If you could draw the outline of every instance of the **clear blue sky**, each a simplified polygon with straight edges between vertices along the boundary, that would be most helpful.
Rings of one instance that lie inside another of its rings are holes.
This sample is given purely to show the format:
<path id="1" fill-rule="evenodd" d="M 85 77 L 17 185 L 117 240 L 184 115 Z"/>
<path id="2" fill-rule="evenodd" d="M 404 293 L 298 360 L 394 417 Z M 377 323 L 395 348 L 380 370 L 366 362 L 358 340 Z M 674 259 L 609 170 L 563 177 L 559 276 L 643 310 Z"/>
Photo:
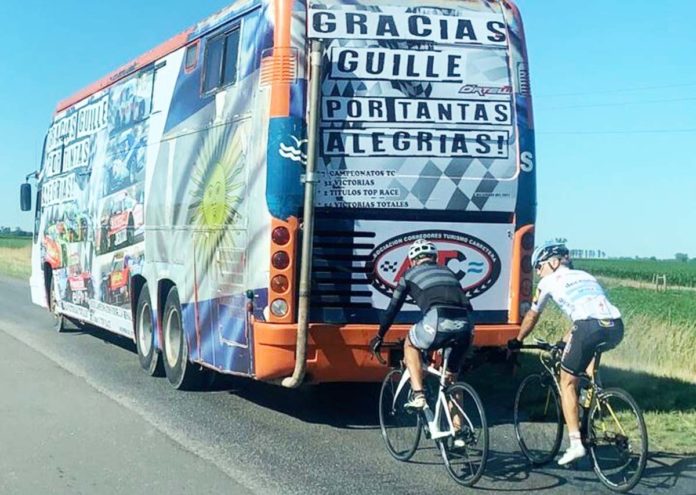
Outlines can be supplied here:
<path id="1" fill-rule="evenodd" d="M 604 249 L 610 255 L 672 257 L 678 250 L 696 258 L 696 35 L 691 22 L 696 16 L 696 1 L 670 0 L 575 1 L 518 0 L 526 28 L 537 134 L 538 198 L 539 208 L 537 238 L 567 237 L 571 247 Z M 0 4 L 0 19 L 8 20 L 0 33 L 4 56 L 0 90 L 2 117 L 0 121 L 0 225 L 31 229 L 31 215 L 19 211 L 18 188 L 25 175 L 38 167 L 43 139 L 56 102 L 229 3 L 224 0 L 147 2 L 128 0 L 94 2 L 78 1 L 3 0 Z"/>

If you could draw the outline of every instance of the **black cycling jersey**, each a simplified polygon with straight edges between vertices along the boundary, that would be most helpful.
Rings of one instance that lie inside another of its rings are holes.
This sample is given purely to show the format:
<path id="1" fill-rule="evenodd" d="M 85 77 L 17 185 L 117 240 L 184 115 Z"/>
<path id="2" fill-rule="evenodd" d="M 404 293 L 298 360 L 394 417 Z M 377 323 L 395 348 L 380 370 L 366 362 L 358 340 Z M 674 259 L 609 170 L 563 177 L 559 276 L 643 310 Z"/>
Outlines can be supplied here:
<path id="1" fill-rule="evenodd" d="M 399 281 L 395 289 L 391 300 L 379 328 L 379 336 L 383 337 L 393 322 L 397 314 L 400 310 L 409 294 L 424 314 L 434 307 L 446 306 L 462 308 L 471 311 L 471 305 L 459 282 L 453 272 L 446 267 L 438 265 L 434 262 L 425 262 L 409 269 Z"/>

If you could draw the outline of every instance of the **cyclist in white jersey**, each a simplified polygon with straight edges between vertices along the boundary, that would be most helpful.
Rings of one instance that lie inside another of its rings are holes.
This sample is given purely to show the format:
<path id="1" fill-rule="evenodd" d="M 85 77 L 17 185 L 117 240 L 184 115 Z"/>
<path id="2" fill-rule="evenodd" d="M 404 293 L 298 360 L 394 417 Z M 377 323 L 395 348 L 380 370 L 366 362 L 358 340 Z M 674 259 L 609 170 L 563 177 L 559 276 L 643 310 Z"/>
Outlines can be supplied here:
<path id="1" fill-rule="evenodd" d="M 579 427 L 577 388 L 580 374 L 584 371 L 591 374 L 592 362 L 596 349 L 602 344 L 602 351 L 614 348 L 623 339 L 623 326 L 620 311 L 609 302 L 602 288 L 594 277 L 584 271 L 572 269 L 568 250 L 563 243 L 547 243 L 537 248 L 532 255 L 532 265 L 540 277 L 536 295 L 529 312 L 525 315 L 517 338 L 509 341 L 507 346 L 511 350 L 519 349 L 524 339 L 534 328 L 548 300 L 552 298 L 573 323 L 571 330 L 563 339 L 566 343 L 561 362 L 560 387 L 563 411 L 569 434 L 570 446 L 558 462 L 562 466 L 586 455 L 586 450 L 582 443 Z"/>

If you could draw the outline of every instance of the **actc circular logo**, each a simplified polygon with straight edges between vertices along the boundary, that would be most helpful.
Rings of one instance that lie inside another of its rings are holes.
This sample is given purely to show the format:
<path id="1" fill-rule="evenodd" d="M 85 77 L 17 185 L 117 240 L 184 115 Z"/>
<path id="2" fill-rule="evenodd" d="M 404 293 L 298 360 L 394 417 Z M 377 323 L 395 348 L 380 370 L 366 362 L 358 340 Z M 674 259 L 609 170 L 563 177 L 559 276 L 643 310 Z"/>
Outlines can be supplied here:
<path id="1" fill-rule="evenodd" d="M 438 248 L 437 262 L 453 271 L 469 298 L 477 297 L 492 287 L 499 277 L 501 269 L 500 257 L 490 245 L 480 239 L 470 235 L 453 231 L 439 230 L 425 230 L 402 234 L 391 238 L 374 248 L 370 255 L 373 268 L 372 277 L 372 285 L 384 295 L 391 297 L 393 290 L 400 279 L 411 266 L 408 256 L 408 250 L 411 244 L 420 238 L 431 240 Z"/>

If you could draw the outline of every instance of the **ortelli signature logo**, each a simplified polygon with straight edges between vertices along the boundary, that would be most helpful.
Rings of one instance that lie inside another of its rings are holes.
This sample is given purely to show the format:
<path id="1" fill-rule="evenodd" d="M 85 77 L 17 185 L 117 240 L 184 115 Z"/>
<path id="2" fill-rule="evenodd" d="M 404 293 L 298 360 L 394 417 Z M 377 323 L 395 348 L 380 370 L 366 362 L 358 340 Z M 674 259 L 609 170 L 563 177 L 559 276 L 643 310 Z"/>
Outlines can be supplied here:
<path id="1" fill-rule="evenodd" d="M 492 287 L 499 277 L 501 269 L 500 257 L 491 246 L 482 240 L 470 235 L 453 231 L 439 230 L 425 230 L 402 234 L 391 238 L 376 247 L 370 255 L 373 266 L 372 285 L 383 294 L 391 298 L 393 290 L 400 279 L 411 266 L 408 256 L 408 250 L 411 244 L 420 238 L 430 240 L 438 247 L 438 264 L 445 266 L 453 271 L 469 298 L 477 297 Z"/>

